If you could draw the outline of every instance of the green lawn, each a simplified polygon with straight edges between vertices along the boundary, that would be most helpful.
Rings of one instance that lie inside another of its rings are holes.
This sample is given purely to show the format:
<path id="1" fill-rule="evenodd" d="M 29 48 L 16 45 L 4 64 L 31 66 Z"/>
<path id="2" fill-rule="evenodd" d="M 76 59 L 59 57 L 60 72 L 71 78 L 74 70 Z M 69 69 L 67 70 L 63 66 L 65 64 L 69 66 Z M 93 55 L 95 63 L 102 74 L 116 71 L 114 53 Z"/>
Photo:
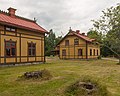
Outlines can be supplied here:
<path id="1" fill-rule="evenodd" d="M 35 65 L 23 66 L 10 67 L 0 68 L 0 96 L 65 96 L 64 93 L 64 91 L 67 87 L 68 86 L 77 80 L 84 75 L 88 75 L 93 77 L 99 79 L 102 84 L 107 86 L 108 91 L 111 92 L 112 96 L 120 96 L 120 65 L 115 64 L 118 63 L 113 61 L 99 60 L 84 61 L 76 60 L 62 60 L 51 58 L 49 58 L 46 64 Z M 53 76 L 54 77 L 50 80 L 46 81 L 41 81 L 37 80 L 33 81 L 34 80 L 19 81 L 17 80 L 18 76 L 21 76 L 24 72 L 29 71 L 41 70 L 44 69 L 44 68 L 49 70 Z"/>

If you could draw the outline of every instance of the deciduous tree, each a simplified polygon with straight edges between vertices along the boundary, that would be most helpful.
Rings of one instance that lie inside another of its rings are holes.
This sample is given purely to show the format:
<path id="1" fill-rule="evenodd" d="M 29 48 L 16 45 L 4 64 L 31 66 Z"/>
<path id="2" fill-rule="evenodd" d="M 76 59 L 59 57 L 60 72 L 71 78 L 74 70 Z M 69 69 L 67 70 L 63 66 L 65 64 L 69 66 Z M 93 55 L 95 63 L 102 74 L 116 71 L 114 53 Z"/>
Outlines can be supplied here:
<path id="1" fill-rule="evenodd" d="M 102 45 L 106 47 L 107 48 L 109 48 L 119 59 L 120 57 L 120 4 L 117 4 L 116 6 L 109 8 L 101 12 L 104 14 L 101 16 L 99 20 L 93 20 L 94 30 L 95 30 L 99 33 L 103 35 L 102 36 L 101 38 L 103 42 L 102 41 Z M 107 46 L 106 44 L 107 41 Z M 120 61 L 119 62 L 120 64 Z"/>

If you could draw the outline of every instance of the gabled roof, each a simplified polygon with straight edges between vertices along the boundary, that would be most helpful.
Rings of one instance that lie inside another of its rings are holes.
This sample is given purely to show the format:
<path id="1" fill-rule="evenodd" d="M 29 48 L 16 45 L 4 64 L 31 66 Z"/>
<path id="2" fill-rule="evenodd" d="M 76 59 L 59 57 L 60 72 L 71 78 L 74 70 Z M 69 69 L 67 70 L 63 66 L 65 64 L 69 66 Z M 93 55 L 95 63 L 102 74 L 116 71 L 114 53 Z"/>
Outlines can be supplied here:
<path id="1" fill-rule="evenodd" d="M 21 17 L 15 15 L 15 17 L 10 16 L 10 14 L 6 12 L 0 11 L 0 24 L 2 24 L 16 27 L 29 30 L 37 32 L 46 33 L 47 33 L 47 31 L 36 23 L 35 21 L 31 20 Z"/>
<path id="2" fill-rule="evenodd" d="M 69 31 L 67 35 L 65 35 L 61 41 L 56 45 L 58 45 L 68 36 L 73 36 L 71 35 L 76 36 L 77 36 L 77 37 L 82 39 L 88 42 L 89 42 L 93 43 L 92 42 L 96 40 L 94 39 L 92 39 L 88 37 L 87 36 L 82 34 L 78 32 L 72 31 L 73 30 Z"/>
<path id="3" fill-rule="evenodd" d="M 74 32 L 72 33 L 80 38 L 84 39 L 86 41 L 91 42 L 96 40 L 94 39 L 92 39 L 88 37 L 85 35 L 78 33 Z"/>

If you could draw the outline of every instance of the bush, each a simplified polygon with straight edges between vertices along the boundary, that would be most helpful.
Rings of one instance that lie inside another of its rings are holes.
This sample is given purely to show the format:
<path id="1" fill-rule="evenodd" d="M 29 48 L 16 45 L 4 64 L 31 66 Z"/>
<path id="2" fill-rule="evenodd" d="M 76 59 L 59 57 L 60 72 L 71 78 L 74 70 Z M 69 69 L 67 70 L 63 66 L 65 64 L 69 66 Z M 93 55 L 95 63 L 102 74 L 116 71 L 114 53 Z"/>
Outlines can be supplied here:
<path id="1" fill-rule="evenodd" d="M 84 77 L 82 78 L 73 84 L 69 86 L 68 87 L 66 91 L 65 92 L 67 96 L 111 96 L 107 94 L 109 93 L 108 92 L 106 87 L 100 84 L 101 83 L 97 81 L 99 80 L 92 79 L 91 77 Z"/>

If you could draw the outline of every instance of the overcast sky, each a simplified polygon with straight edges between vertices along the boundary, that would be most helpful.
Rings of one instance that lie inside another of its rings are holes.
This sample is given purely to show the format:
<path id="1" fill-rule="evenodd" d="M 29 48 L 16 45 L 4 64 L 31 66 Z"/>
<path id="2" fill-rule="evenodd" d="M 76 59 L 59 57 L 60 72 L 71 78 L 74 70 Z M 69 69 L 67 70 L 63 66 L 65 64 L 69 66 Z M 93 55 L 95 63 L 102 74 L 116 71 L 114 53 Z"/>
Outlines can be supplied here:
<path id="1" fill-rule="evenodd" d="M 53 29 L 53 30 L 56 34 L 57 35 L 62 35 L 63 32 L 64 36 L 68 31 L 70 26 L 73 30 L 79 30 L 82 32 L 83 32 L 87 33 L 92 26 L 92 24 L 91 20 L 95 20 L 99 18 L 102 13 L 100 12 L 103 10 L 112 6 L 114 6 L 118 3 L 120 3 L 120 0 L 0 0 L 0 10 L 8 11 L 6 10 L 10 7 L 17 9 L 16 14 L 20 16 L 25 17 L 30 19 L 37 18 L 37 23 L 47 30 Z"/>

